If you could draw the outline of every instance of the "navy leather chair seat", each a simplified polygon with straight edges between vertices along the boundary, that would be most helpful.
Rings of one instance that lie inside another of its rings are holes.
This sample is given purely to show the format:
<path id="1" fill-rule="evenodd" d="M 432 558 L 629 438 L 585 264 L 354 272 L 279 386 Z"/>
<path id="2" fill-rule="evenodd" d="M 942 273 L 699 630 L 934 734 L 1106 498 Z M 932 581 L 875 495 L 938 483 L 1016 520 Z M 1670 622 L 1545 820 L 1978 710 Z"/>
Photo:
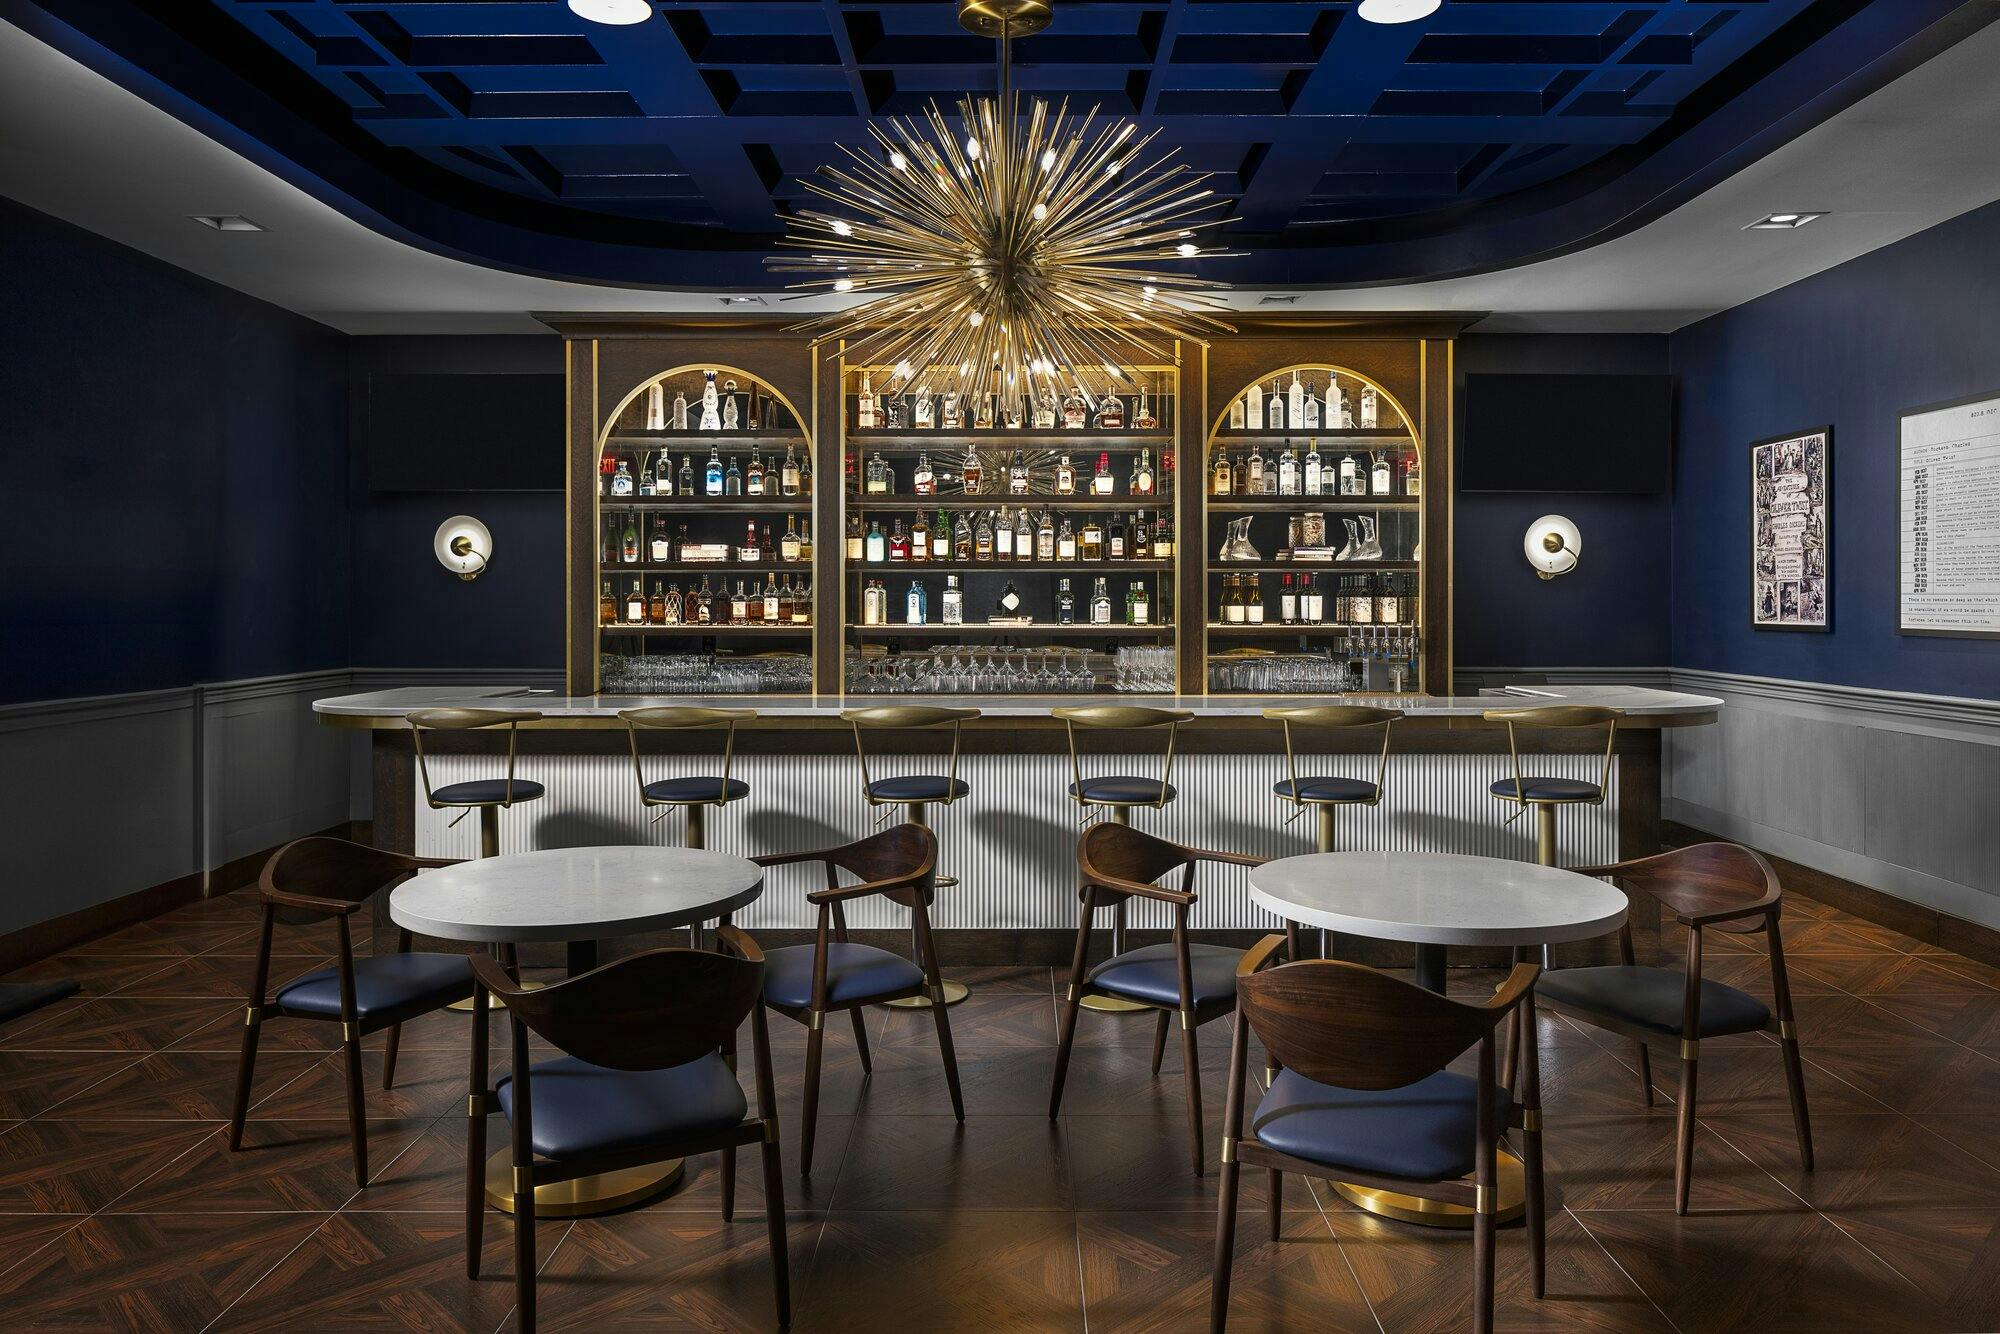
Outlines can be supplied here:
<path id="1" fill-rule="evenodd" d="M 1169 1007 L 1179 1006 L 1178 970 L 1174 948 L 1170 943 L 1134 949 L 1098 964 L 1088 975 L 1088 981 L 1103 990 L 1128 999 Z M 1236 995 L 1236 967 L 1245 951 L 1221 946 L 1197 944 L 1189 946 L 1193 1002 L 1198 1005 Z"/>
<path id="2" fill-rule="evenodd" d="M 479 780 L 450 784 L 432 791 L 430 800 L 443 805 L 488 805 L 510 800 L 515 803 L 542 798 L 545 794 L 545 787 L 541 783 L 517 778 L 510 783 L 504 779 Z"/>
<path id="3" fill-rule="evenodd" d="M 1682 1034 L 1686 977 L 1682 971 L 1646 966 L 1595 966 L 1545 971 L 1537 983 L 1537 993 L 1551 1000 L 1624 1021 L 1664 1035 Z M 1701 982 L 1697 1037 L 1711 1037 L 1760 1030 L 1769 1022 L 1770 1011 L 1759 999 L 1720 982 L 1706 979 Z"/>
<path id="4" fill-rule="evenodd" d="M 1103 776 L 1083 780 L 1081 784 L 1073 783 L 1068 788 L 1069 794 L 1088 802 L 1111 804 L 1156 804 L 1163 800 L 1172 801 L 1176 796 L 1176 790 L 1170 785 L 1165 786 L 1163 799 L 1161 780 L 1129 776 Z"/>
<path id="5" fill-rule="evenodd" d="M 827 963 L 828 1003 L 834 1006 L 920 986 L 924 975 L 916 963 L 891 952 L 862 944 L 829 942 Z M 765 1000 L 784 1008 L 808 1008 L 813 1000 L 814 946 L 804 945 L 772 949 L 766 952 Z"/>
<path id="6" fill-rule="evenodd" d="M 722 800 L 731 801 L 743 799 L 750 794 L 749 785 L 741 780 L 729 779 L 726 784 L 720 777 L 686 777 L 654 781 L 641 788 L 645 798 L 654 802 L 685 803 Z"/>
<path id="7" fill-rule="evenodd" d="M 1332 802 L 1368 802 L 1377 799 L 1379 789 L 1375 783 L 1362 780 L 1339 777 L 1299 778 L 1295 789 L 1291 780 L 1282 780 L 1274 785 L 1276 795 L 1303 801 Z"/>
<path id="8" fill-rule="evenodd" d="M 650 1144 L 722 1130 L 742 1122 L 748 1105 L 735 1075 L 719 1055 L 709 1054 L 683 1065 L 663 1070 L 634 1072 L 607 1069 L 567 1056 L 531 1067 L 532 1147 L 536 1153 L 554 1159 L 641 1149 Z M 495 1088 L 502 1111 L 512 1119 L 512 1075 L 500 1079 Z"/>
<path id="9" fill-rule="evenodd" d="M 939 775 L 910 775 L 876 780 L 869 783 L 867 789 L 869 795 L 878 800 L 904 802 L 928 802 L 954 800 L 966 796 L 970 789 L 964 780 L 949 779 Z"/>
<path id="10" fill-rule="evenodd" d="M 471 996 L 473 975 L 470 960 L 464 955 L 436 953 L 398 953 L 354 958 L 356 1008 L 359 1017 L 410 1007 L 440 1006 Z M 341 1011 L 338 969 L 326 968 L 305 974 L 280 988 L 273 999 L 278 1008 L 294 1013 L 339 1018 Z"/>
<path id="11" fill-rule="evenodd" d="M 1326 1166 L 1424 1181 L 1447 1180 L 1467 1175 L 1475 1169 L 1477 1081 L 1445 1070 L 1403 1087 L 1389 1090 L 1355 1090 L 1320 1084 L 1288 1069 L 1281 1072 L 1261 1100 L 1251 1126 L 1258 1141 L 1280 1152 Z M 1506 1089 L 1496 1090 L 1496 1112 L 1510 1100 Z"/>
<path id="12" fill-rule="evenodd" d="M 1522 776 L 1518 793 L 1525 795 L 1526 800 L 1555 802 L 1572 801 L 1596 801 L 1602 796 L 1602 790 L 1597 784 L 1564 778 Z M 1518 797 L 1515 779 L 1509 778 L 1493 782 L 1488 789 L 1494 795 L 1512 799 Z"/>

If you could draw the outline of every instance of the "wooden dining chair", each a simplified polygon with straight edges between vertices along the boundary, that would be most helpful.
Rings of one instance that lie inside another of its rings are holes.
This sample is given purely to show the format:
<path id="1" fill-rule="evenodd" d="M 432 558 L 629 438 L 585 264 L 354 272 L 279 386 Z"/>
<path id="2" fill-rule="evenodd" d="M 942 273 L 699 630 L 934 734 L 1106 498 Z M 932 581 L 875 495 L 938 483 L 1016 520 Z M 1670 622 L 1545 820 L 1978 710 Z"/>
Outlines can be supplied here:
<path id="1" fill-rule="evenodd" d="M 1679 970 L 1636 964 L 1629 919 L 1619 929 L 1621 964 L 1560 969 L 1546 975 L 1539 991 L 1547 1009 L 1634 1040 L 1644 1103 L 1653 1105 L 1650 1052 L 1656 1045 L 1676 1051 L 1680 1059 L 1675 1176 L 1676 1213 L 1688 1212 L 1699 1050 L 1702 1039 L 1762 1030 L 1776 1036 L 1788 1087 L 1803 1168 L 1814 1169 L 1809 1116 L 1780 928 L 1783 888 L 1773 867 L 1754 849 L 1715 841 L 1612 865 L 1572 868 L 1582 875 L 1608 876 L 1628 890 L 1639 889 L 1665 907 L 1688 933 L 1685 967 Z M 1731 935 L 1765 934 L 1774 1007 L 1738 989 L 1702 976 L 1703 937 L 1710 930 Z"/>
<path id="2" fill-rule="evenodd" d="M 1106 823 L 1088 829 L 1078 841 L 1081 910 L 1064 1008 L 1049 1110 L 1051 1120 L 1059 1115 L 1079 1010 L 1088 995 L 1107 995 L 1158 1011 L 1151 1072 L 1158 1075 L 1169 1030 L 1177 1016 L 1181 1027 L 1191 1157 L 1195 1176 L 1204 1175 L 1203 1122 L 1196 1032 L 1199 1026 L 1235 1011 L 1237 965 L 1245 952 L 1229 947 L 1188 942 L 1189 916 L 1198 899 L 1195 889 L 1196 868 L 1201 861 L 1254 867 L 1266 860 L 1255 856 L 1185 847 L 1120 824 Z M 1170 904 L 1173 916 L 1172 941 L 1117 953 L 1085 972 L 1094 914 L 1101 908 L 1117 909 L 1135 896 Z M 1179 888 L 1169 888 L 1152 882 L 1180 871 Z"/>
<path id="3" fill-rule="evenodd" d="M 350 919 L 377 893 L 399 884 L 420 870 L 456 864 L 451 861 L 403 855 L 333 837 L 314 836 L 290 842 L 269 857 L 258 879 L 263 920 L 249 994 L 228 1144 L 232 1152 L 240 1149 L 263 1022 L 281 1018 L 340 1023 L 346 1077 L 348 1114 L 357 1186 L 369 1184 L 361 1051 L 363 1037 L 387 1029 L 382 1086 L 392 1088 L 402 1023 L 471 996 L 474 980 L 469 959 L 461 954 L 410 952 L 411 932 L 398 928 L 396 952 L 355 957 Z M 312 970 L 268 993 L 274 925 L 322 922 L 333 921 L 337 944 L 334 967 Z"/>
<path id="4" fill-rule="evenodd" d="M 477 1000 L 489 990 L 505 1001 L 512 1018 L 510 1073 L 488 1086 L 487 1005 L 473 1010 L 466 1174 L 467 1274 L 478 1279 L 483 1237 L 486 1171 L 486 1116 L 496 1109 L 510 1120 L 518 1329 L 528 1334 L 536 1324 L 535 1189 L 575 1178 L 710 1152 L 722 1154 L 724 1218 L 733 1217 L 735 1150 L 760 1143 L 778 1323 L 789 1325 L 790 1309 L 786 1223 L 768 1031 L 758 999 L 766 969 L 762 951 L 741 929 L 722 923 L 716 935 L 726 954 L 669 947 L 632 956 L 539 990 L 522 989 L 498 963 L 482 956 L 474 961 Z M 736 1032 L 746 1014 L 751 1015 L 756 1111 L 751 1115 L 734 1067 Z M 530 1032 L 556 1046 L 561 1055 L 538 1063 L 529 1059 Z"/>
<path id="5" fill-rule="evenodd" d="M 962 1123 L 964 1112 L 947 1007 L 927 906 L 934 892 L 938 844 L 929 827 L 907 822 L 854 842 L 826 850 L 760 855 L 752 859 L 765 868 L 816 860 L 823 864 L 827 885 L 805 896 L 817 909 L 815 944 L 774 948 L 768 952 L 763 1004 L 808 1027 L 799 1170 L 802 1178 L 811 1175 L 825 1022 L 827 1014 L 842 1010 L 850 1013 L 863 1072 L 873 1071 L 862 1009 L 908 996 L 929 996 L 954 1115 Z M 915 960 L 849 940 L 844 905 L 877 894 L 911 911 Z M 842 870 L 860 878 L 860 883 L 840 886 L 837 875 Z"/>
<path id="6" fill-rule="evenodd" d="M 1496 992 L 1479 1004 L 1464 1003 L 1360 964 L 1317 959 L 1266 969 L 1284 941 L 1272 934 L 1248 952 L 1237 967 L 1237 1002 L 1243 1021 L 1235 1026 L 1228 1077 L 1210 1327 L 1217 1334 L 1226 1327 L 1240 1168 L 1260 1165 L 1269 1173 L 1269 1239 L 1280 1239 L 1282 1174 L 1289 1172 L 1414 1195 L 1472 1209 L 1475 1334 L 1487 1334 L 1493 1326 L 1495 1244 L 1499 1206 L 1498 1149 L 1509 1128 L 1522 1130 L 1526 1221 L 1533 1294 L 1545 1294 L 1545 1229 L 1538 1063 L 1531 1048 L 1525 1055 L 1519 1090 L 1511 1091 L 1496 1079 L 1496 1028 L 1518 1008 L 1532 1024 L 1537 965 L 1518 963 Z M 1245 1096 L 1249 1040 L 1252 1032 L 1265 1046 L 1267 1065 L 1277 1071 L 1246 1126 Z M 1477 1044 L 1477 1076 L 1452 1073 L 1448 1065 Z"/>

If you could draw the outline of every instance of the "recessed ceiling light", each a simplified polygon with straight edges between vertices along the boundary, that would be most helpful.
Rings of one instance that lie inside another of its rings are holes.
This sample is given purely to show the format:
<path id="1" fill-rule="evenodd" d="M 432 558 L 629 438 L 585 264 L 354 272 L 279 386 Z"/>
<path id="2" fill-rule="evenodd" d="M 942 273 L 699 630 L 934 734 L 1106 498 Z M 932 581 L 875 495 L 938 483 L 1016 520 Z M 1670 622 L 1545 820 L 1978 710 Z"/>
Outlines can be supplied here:
<path id="1" fill-rule="evenodd" d="M 652 17 L 652 7 L 648 0 L 568 0 L 568 7 L 575 15 L 592 22 L 610 25 L 626 26 L 644 23 Z"/>
<path id="2" fill-rule="evenodd" d="M 722 297 L 721 302 L 725 305 L 763 305 L 767 304 L 763 296 L 751 294 L 736 294 Z"/>
<path id="3" fill-rule="evenodd" d="M 266 229 L 241 215 L 218 215 L 189 215 L 192 220 L 214 230 L 228 232 L 261 232 Z"/>
<path id="4" fill-rule="evenodd" d="M 1801 227 L 1814 220 L 1826 216 L 1824 211 L 1818 212 L 1784 212 L 1770 214 L 1745 226 L 1743 230 L 1791 230 Z"/>
<path id="5" fill-rule="evenodd" d="M 1360 19 L 1382 24 L 1400 24 L 1428 17 L 1440 9 L 1443 0 L 1363 0 L 1355 12 Z"/>

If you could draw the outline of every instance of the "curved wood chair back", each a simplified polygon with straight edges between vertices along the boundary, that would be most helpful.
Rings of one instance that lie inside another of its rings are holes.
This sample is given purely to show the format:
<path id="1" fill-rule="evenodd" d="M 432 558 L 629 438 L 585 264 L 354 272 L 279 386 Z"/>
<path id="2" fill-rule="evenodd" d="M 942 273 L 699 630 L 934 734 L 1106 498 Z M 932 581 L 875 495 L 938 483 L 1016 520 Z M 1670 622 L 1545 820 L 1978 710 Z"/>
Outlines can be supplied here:
<path id="1" fill-rule="evenodd" d="M 332 904 L 358 904 L 408 878 L 419 869 L 452 864 L 438 859 L 421 859 L 334 837 L 311 836 L 283 845 L 265 863 L 258 880 L 260 896 L 276 910 L 277 919 L 292 925 L 323 918 L 327 911 L 302 904 L 299 900 L 316 900 Z"/>
<path id="2" fill-rule="evenodd" d="M 898 823 L 860 840 L 826 851 L 822 856 L 829 866 L 844 869 L 864 882 L 885 885 L 879 892 L 899 906 L 912 907 L 928 902 L 935 889 L 938 842 L 929 828 L 911 823 Z"/>
<path id="3" fill-rule="evenodd" d="M 1364 965 L 1334 960 L 1308 960 L 1238 977 L 1238 1007 L 1277 1064 L 1316 1082 L 1350 1089 L 1377 1090 L 1402 1087 L 1445 1069 L 1459 1055 L 1487 1036 L 1541 971 L 1534 965 L 1518 964 L 1492 999 L 1479 1005 L 1464 1004 Z"/>
<path id="4" fill-rule="evenodd" d="M 740 1024 L 760 999 L 764 972 L 763 960 L 680 948 L 662 948 L 626 958 L 539 990 L 520 990 L 501 965 L 488 957 L 473 958 L 479 981 L 506 1001 L 511 1017 L 564 1052 L 594 1065 L 625 1071 L 658 1070 L 680 1065 L 729 1046 Z"/>
<path id="5" fill-rule="evenodd" d="M 1705 928 L 1741 934 L 1764 929 L 1764 918 L 1782 911 L 1783 889 L 1779 877 L 1767 859 L 1753 849 L 1726 842 L 1711 842 L 1676 849 L 1645 858 L 1602 866 L 1573 868 L 1580 874 L 1615 877 L 1622 886 L 1643 891 L 1672 911 L 1683 922 L 1728 913 L 1728 920 L 1704 922 Z"/>
<path id="6" fill-rule="evenodd" d="M 1078 839 L 1077 856 L 1081 882 L 1080 893 L 1087 894 L 1094 890 L 1098 906 L 1112 905 L 1133 897 L 1133 892 L 1119 887 L 1115 882 L 1149 884 L 1177 869 L 1184 872 L 1173 896 L 1193 904 L 1196 857 L 1179 845 L 1125 825 L 1101 823 L 1090 828 Z"/>

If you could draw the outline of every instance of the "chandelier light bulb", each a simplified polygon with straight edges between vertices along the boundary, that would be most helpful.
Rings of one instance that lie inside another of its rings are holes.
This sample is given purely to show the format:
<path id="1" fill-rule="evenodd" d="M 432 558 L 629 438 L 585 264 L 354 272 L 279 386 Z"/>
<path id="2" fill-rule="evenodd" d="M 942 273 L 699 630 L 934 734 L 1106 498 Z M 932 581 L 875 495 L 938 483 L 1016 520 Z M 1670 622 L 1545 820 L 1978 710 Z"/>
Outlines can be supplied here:
<path id="1" fill-rule="evenodd" d="M 1032 217 L 1037 221 L 1041 221 L 1046 219 L 1048 213 L 1048 209 L 1046 203 L 1037 202 L 1031 211 Z"/>
<path id="2" fill-rule="evenodd" d="M 908 159 L 901 151 L 892 151 L 888 159 L 890 166 L 897 171 L 906 171 L 908 167 Z"/>
<path id="3" fill-rule="evenodd" d="M 971 326 L 976 328 L 983 324 L 985 318 L 983 313 L 978 311 L 972 311 L 968 317 L 968 321 Z"/>
<path id="4" fill-rule="evenodd" d="M 850 292 L 855 288 L 854 279 L 847 277 L 843 277 L 836 280 L 833 285 L 835 290 L 843 293 Z"/>
<path id="5" fill-rule="evenodd" d="M 847 237 L 852 236 L 852 225 L 843 220 L 834 220 L 831 224 L 832 229 L 838 236 Z"/>
<path id="6" fill-rule="evenodd" d="M 1175 248 L 1182 258 L 1191 258 L 1199 254 L 1199 248 L 1191 242 L 1183 242 Z"/>
<path id="7" fill-rule="evenodd" d="M 1057 153 L 1052 149 L 1048 149 L 1041 155 L 1040 164 L 1042 171 L 1047 172 L 1054 170 L 1057 160 Z"/>
<path id="8" fill-rule="evenodd" d="M 976 138 L 968 137 L 965 143 L 965 151 L 969 159 L 977 161 L 981 155 L 980 144 Z"/>

